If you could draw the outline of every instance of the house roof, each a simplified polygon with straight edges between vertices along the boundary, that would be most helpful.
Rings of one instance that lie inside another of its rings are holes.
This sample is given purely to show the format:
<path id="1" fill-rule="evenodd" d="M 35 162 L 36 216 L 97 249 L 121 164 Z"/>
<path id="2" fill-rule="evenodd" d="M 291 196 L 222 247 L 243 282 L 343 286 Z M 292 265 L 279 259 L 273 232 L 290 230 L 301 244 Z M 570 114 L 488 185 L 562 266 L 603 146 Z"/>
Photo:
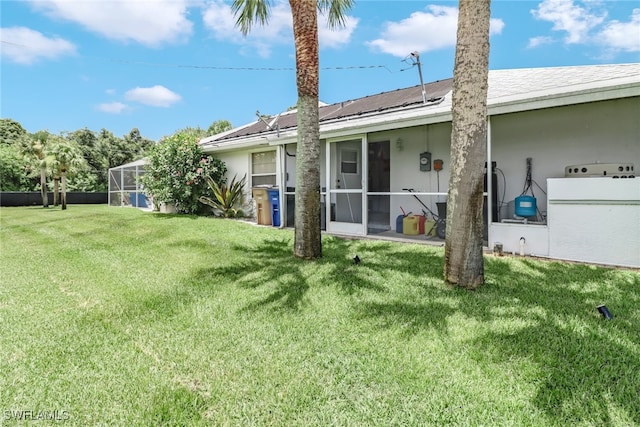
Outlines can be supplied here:
<path id="1" fill-rule="evenodd" d="M 640 96 L 640 63 L 625 64 L 494 70 L 489 71 L 488 110 L 491 115 L 634 96 Z M 325 138 L 363 132 L 368 132 L 450 121 L 451 117 L 451 94 L 453 78 L 425 84 L 427 102 L 424 104 L 420 85 L 377 94 L 327 105 L 319 107 L 321 137 Z M 254 122 L 226 132 L 203 139 L 201 143 L 205 151 L 219 151 L 248 146 L 286 143 L 295 142 L 297 119 L 295 110 L 275 116 L 262 117 Z"/>
<path id="2" fill-rule="evenodd" d="M 373 113 L 377 113 L 410 106 L 423 105 L 422 88 L 415 86 L 358 98 L 328 105 L 320 105 L 319 110 L 319 117 L 320 123 L 334 120 L 360 116 Z M 263 116 L 254 122 L 216 136 L 215 141 L 229 140 L 240 137 L 276 131 L 282 131 L 297 127 L 297 115 L 295 109 L 276 116 Z M 451 91 L 452 85 L 452 79 L 447 79 L 426 84 L 425 89 L 427 100 L 426 105 L 431 105 L 442 100 L 445 95 Z"/>

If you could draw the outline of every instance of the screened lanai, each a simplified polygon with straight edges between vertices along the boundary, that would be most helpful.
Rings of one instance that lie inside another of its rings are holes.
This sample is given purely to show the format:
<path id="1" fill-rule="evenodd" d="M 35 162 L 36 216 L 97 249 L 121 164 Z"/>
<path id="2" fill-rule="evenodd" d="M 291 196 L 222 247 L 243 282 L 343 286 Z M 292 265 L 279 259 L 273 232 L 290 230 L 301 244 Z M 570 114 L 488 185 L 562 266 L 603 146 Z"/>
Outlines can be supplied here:
<path id="1" fill-rule="evenodd" d="M 141 178 L 144 174 L 146 160 L 143 159 L 109 169 L 109 189 L 108 198 L 109 206 L 124 206 L 142 208 L 152 208 L 152 203 L 144 193 Z"/>

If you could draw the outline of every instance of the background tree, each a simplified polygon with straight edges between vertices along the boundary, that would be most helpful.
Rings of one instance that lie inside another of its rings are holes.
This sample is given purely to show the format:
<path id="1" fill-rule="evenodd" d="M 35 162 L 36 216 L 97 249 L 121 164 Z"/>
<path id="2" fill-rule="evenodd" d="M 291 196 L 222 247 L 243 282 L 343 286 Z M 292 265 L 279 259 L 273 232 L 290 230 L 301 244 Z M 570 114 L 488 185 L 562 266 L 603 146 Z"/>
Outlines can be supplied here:
<path id="1" fill-rule="evenodd" d="M 30 183 L 26 170 L 26 165 L 22 153 L 16 146 L 7 144 L 0 143 L 0 191 L 29 191 Z"/>
<path id="2" fill-rule="evenodd" d="M 208 131 L 199 127 L 200 126 L 194 127 L 189 126 L 178 130 L 173 134 L 189 135 L 189 136 L 198 140 L 206 137 L 209 136 Z"/>
<path id="3" fill-rule="evenodd" d="M 93 191 L 107 191 L 107 173 L 108 165 L 103 151 L 99 143 L 97 135 L 88 128 L 83 128 L 70 133 L 65 136 L 68 140 L 76 142 L 87 164 L 88 168 L 87 174 L 94 183 Z"/>
<path id="4" fill-rule="evenodd" d="M 294 256 L 312 260 L 322 256 L 320 213 L 320 149 L 319 126 L 319 53 L 317 21 L 317 11 L 327 12 L 330 27 L 343 26 L 345 14 L 353 5 L 352 0 L 290 0 L 293 25 L 293 32 L 296 57 L 296 82 L 298 94 L 297 111 L 298 124 L 297 131 L 295 213 Z M 234 0 L 232 7 L 237 17 L 237 25 L 245 36 L 256 21 L 265 26 L 268 20 L 270 2 L 266 0 Z"/>
<path id="5" fill-rule="evenodd" d="M 25 137 L 24 151 L 27 157 L 34 166 L 34 169 L 39 171 L 40 181 L 40 189 L 43 207 L 48 208 L 48 191 L 47 183 L 48 169 L 51 163 L 52 159 L 46 152 L 48 142 L 50 135 L 48 131 L 40 131 L 28 137 Z"/>
<path id="6" fill-rule="evenodd" d="M 132 128 L 128 134 L 123 137 L 125 151 L 129 157 L 126 163 L 144 158 L 155 144 L 155 142 L 142 136 L 138 128 Z M 108 166 L 111 167 L 120 166 L 118 165 Z"/>
<path id="7" fill-rule="evenodd" d="M 51 164 L 53 169 L 59 174 L 61 182 L 61 205 L 64 211 L 67 207 L 66 199 L 67 185 L 67 179 L 68 175 L 73 175 L 85 162 L 81 152 L 77 145 L 73 141 L 69 141 L 59 136 L 52 139 L 51 147 L 48 152 L 53 158 Z"/>
<path id="8" fill-rule="evenodd" d="M 20 123 L 10 118 L 0 119 L 0 143 L 3 144 L 12 145 L 18 142 L 21 137 L 25 136 L 27 132 Z"/>
<path id="9" fill-rule="evenodd" d="M 452 103 L 451 171 L 448 190 L 444 274 L 447 283 L 467 288 L 476 288 L 484 283 L 483 238 L 483 210 L 484 164 L 486 156 L 487 130 L 487 103 L 490 17 L 490 0 L 459 0 L 458 26 L 454 68 Z"/>
<path id="10" fill-rule="evenodd" d="M 213 122 L 212 122 L 208 129 L 207 130 L 207 136 L 210 136 L 218 134 L 229 130 L 233 127 L 230 121 L 226 120 L 218 120 Z"/>
<path id="11" fill-rule="evenodd" d="M 29 133 L 17 121 L 10 119 L 0 119 L 0 142 L 2 161 L 0 165 L 0 188 L 5 191 L 36 191 L 51 190 L 52 184 L 46 182 L 47 176 L 53 173 L 53 188 L 55 189 L 61 178 L 58 171 L 52 170 L 44 154 L 47 149 L 48 139 L 62 137 L 79 149 L 87 163 L 75 169 L 74 179 L 67 182 L 67 191 L 108 191 L 108 169 L 143 158 L 155 142 L 143 137 L 136 127 L 122 138 L 114 136 L 112 132 L 102 129 L 98 134 L 87 128 L 80 129 L 60 135 L 54 135 L 45 130 Z M 57 205 L 58 192 L 54 190 L 54 205 Z"/>

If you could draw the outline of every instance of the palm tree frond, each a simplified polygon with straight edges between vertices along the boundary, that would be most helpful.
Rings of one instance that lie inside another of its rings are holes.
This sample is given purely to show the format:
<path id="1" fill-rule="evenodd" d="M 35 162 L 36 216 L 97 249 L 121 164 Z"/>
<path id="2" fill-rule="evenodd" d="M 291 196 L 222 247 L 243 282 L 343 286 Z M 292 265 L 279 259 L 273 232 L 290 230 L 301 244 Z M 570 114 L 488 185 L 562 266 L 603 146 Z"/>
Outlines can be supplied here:
<path id="1" fill-rule="evenodd" d="M 236 18 L 236 24 L 245 36 L 249 33 L 254 23 L 258 23 L 263 26 L 267 23 L 271 5 L 269 0 L 234 0 L 231 7 Z"/>
<path id="2" fill-rule="evenodd" d="M 340 28 L 345 26 L 346 22 L 346 13 L 353 7 L 354 1 L 352 0 L 318 0 L 318 9 L 322 12 L 328 12 L 328 23 L 330 28 Z"/>

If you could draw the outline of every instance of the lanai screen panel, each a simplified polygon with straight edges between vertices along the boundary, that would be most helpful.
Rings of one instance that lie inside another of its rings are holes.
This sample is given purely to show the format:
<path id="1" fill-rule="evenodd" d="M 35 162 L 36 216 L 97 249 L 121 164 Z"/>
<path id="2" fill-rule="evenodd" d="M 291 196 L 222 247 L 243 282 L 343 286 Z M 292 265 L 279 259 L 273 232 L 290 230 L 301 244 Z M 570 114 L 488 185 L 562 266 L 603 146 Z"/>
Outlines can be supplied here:
<path id="1" fill-rule="evenodd" d="M 144 168 L 145 163 L 144 159 L 109 169 L 109 206 L 123 206 L 143 208 L 147 208 L 151 206 L 150 202 L 144 193 L 141 179 L 144 174 Z"/>

